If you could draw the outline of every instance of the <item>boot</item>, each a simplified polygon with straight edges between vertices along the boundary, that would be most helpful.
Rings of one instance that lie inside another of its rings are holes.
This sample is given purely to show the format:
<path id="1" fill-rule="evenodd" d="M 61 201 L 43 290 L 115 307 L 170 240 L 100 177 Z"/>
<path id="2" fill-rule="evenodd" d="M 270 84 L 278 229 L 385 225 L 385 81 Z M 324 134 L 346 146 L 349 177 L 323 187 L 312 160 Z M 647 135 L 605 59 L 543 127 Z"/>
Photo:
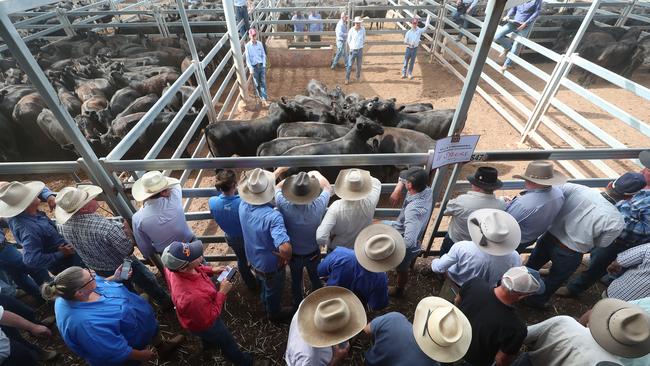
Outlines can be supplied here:
<path id="1" fill-rule="evenodd" d="M 161 340 L 159 343 L 155 345 L 158 355 L 161 360 L 165 360 L 169 358 L 174 351 L 184 343 L 185 339 L 184 335 L 179 334 L 168 340 Z"/>

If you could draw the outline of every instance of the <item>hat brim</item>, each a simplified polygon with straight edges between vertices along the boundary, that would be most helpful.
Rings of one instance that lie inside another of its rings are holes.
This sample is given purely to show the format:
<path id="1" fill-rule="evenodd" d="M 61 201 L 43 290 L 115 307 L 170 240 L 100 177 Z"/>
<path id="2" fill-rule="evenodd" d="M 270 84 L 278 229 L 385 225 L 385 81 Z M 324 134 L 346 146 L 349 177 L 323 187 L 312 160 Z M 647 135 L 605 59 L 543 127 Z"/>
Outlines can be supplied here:
<path id="1" fill-rule="evenodd" d="M 246 184 L 246 174 L 242 175 L 241 179 L 238 185 L 238 191 L 241 199 L 250 204 L 255 205 L 262 205 L 270 202 L 273 200 L 275 191 L 275 175 L 271 172 L 264 170 L 263 171 L 270 183 L 263 192 L 258 193 L 254 193 L 249 190 Z"/>
<path id="2" fill-rule="evenodd" d="M 22 183 L 27 187 L 29 192 L 21 201 L 14 205 L 10 205 L 4 202 L 5 201 L 0 201 L 0 217 L 5 218 L 10 218 L 16 216 L 24 211 L 42 191 L 45 186 L 44 182 L 36 181 L 30 181 Z"/>
<path id="3" fill-rule="evenodd" d="M 628 358 L 637 358 L 648 354 L 650 347 L 650 338 L 643 342 L 632 346 L 621 343 L 612 336 L 609 329 L 609 321 L 612 314 L 617 311 L 626 308 L 634 307 L 634 305 L 619 299 L 608 298 L 599 301 L 593 308 L 589 320 L 589 329 L 594 339 L 602 348 L 611 353 L 618 356 Z"/>
<path id="4" fill-rule="evenodd" d="M 319 183 L 317 179 L 310 177 L 309 182 L 309 191 L 307 195 L 296 195 L 291 189 L 294 183 L 296 177 L 295 175 L 287 178 L 282 186 L 282 194 L 289 202 L 297 204 L 308 204 L 312 202 L 319 196 L 321 192 L 321 188 Z"/>
<path id="5" fill-rule="evenodd" d="M 467 317 L 457 308 L 451 303 L 439 297 L 426 297 L 419 302 L 416 308 L 413 323 L 413 334 L 417 344 L 424 353 L 431 358 L 439 362 L 449 363 L 457 361 L 464 357 L 468 350 L 472 339 L 472 330 L 471 325 Z M 460 339 L 449 347 L 443 347 L 434 342 L 426 333 L 423 337 L 423 332 L 429 312 L 441 306 L 454 306 L 457 311 L 462 329 L 462 335 Z"/>
<path id="6" fill-rule="evenodd" d="M 348 185 L 345 184 L 345 178 L 351 169 L 345 169 L 340 172 L 335 182 L 334 190 L 336 195 L 342 199 L 351 201 L 360 200 L 368 196 L 372 190 L 372 177 L 369 171 L 359 169 L 362 179 L 361 189 L 356 191 L 351 190 Z"/>
<path id="7" fill-rule="evenodd" d="M 351 290 L 336 286 L 326 286 L 315 291 L 306 297 L 300 304 L 297 312 L 298 320 L 298 329 L 300 334 L 304 341 L 313 347 L 329 347 L 341 343 L 350 339 L 363 330 L 367 323 L 367 319 L 364 306 L 356 295 Z M 347 305 L 350 312 L 350 319 L 342 329 L 339 329 L 335 332 L 327 332 L 317 329 L 314 322 L 314 318 L 318 305 L 323 301 L 334 298 L 341 298 Z"/>
<path id="8" fill-rule="evenodd" d="M 643 150 L 639 155 L 639 159 L 643 166 L 647 168 L 650 168 L 650 150 Z"/>
<path id="9" fill-rule="evenodd" d="M 132 195 L 136 201 L 141 202 L 175 185 L 180 184 L 180 182 L 177 178 L 165 177 L 167 182 L 164 187 L 154 191 L 148 192 L 144 187 L 142 179 L 138 179 L 133 185 L 132 190 Z"/>
<path id="10" fill-rule="evenodd" d="M 81 202 L 77 208 L 70 212 L 66 211 L 57 205 L 54 211 L 57 224 L 64 224 L 77 212 L 87 204 L 103 192 L 102 188 L 92 185 L 80 185 L 76 188 L 83 190 L 88 193 L 88 197 Z"/>
<path id="11" fill-rule="evenodd" d="M 513 175 L 513 178 L 520 179 L 528 181 L 542 185 L 550 186 L 561 185 L 567 182 L 567 177 L 562 173 L 556 170 L 553 170 L 553 177 L 549 179 L 542 179 L 530 177 L 524 174 L 518 175 Z"/>
<path id="12" fill-rule="evenodd" d="M 491 255 L 498 256 L 503 256 L 511 254 L 519 245 L 521 240 L 521 230 L 516 220 L 510 215 L 504 216 L 505 224 L 507 225 L 509 233 L 503 243 L 497 243 L 487 240 L 487 245 L 482 247 L 479 243 L 483 237 L 480 227 L 471 221 L 475 218 L 480 222 L 494 210 L 492 209 L 481 209 L 473 212 L 468 218 L 468 229 L 472 240 L 479 249 Z"/>
<path id="13" fill-rule="evenodd" d="M 356 20 L 353 20 L 353 23 L 363 23 L 363 19 L 358 20 L 354 19 Z"/>
<path id="14" fill-rule="evenodd" d="M 492 190 L 498 189 L 502 187 L 503 186 L 503 182 L 502 181 L 498 179 L 493 183 L 489 183 L 483 182 L 477 179 L 473 176 L 467 176 L 467 179 L 471 184 L 481 188 Z"/>
<path id="15" fill-rule="evenodd" d="M 405 256 L 406 249 L 403 237 L 391 226 L 383 224 L 373 224 L 363 229 L 357 236 L 355 240 L 354 247 L 355 255 L 360 265 L 370 272 L 385 272 L 395 268 L 402 262 Z M 389 235 L 395 242 L 395 250 L 390 256 L 382 260 L 374 260 L 368 257 L 364 250 L 364 244 L 372 237 L 381 234 Z"/>

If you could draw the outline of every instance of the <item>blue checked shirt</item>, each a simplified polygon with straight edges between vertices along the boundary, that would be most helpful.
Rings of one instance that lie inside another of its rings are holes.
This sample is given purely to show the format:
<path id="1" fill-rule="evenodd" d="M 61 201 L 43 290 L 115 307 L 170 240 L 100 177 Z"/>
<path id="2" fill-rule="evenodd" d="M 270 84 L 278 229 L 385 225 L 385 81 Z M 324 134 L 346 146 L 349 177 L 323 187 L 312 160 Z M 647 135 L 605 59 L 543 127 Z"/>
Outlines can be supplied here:
<path id="1" fill-rule="evenodd" d="M 607 289 L 607 297 L 620 299 L 626 301 L 635 300 L 650 296 L 650 281 L 648 281 L 650 274 L 650 243 L 629 249 L 618 254 L 616 260 L 619 265 L 625 269 L 621 276 L 614 280 Z"/>
<path id="2" fill-rule="evenodd" d="M 617 205 L 618 210 L 622 215 L 625 223 L 622 231 L 618 239 L 632 246 L 650 242 L 650 190 L 642 190 L 635 195 L 629 200 L 620 201 Z"/>
<path id="3" fill-rule="evenodd" d="M 269 204 L 261 205 L 251 205 L 243 201 L 239 205 L 239 215 L 242 226 L 246 255 L 249 262 L 256 269 L 264 273 L 272 273 L 277 271 L 279 265 L 277 253 L 281 244 L 291 242 L 284 223 L 283 215 Z"/>
<path id="4" fill-rule="evenodd" d="M 389 222 L 404 238 L 407 249 L 419 249 L 419 241 L 423 234 L 428 222 L 432 204 L 432 191 L 430 187 L 426 187 L 423 191 L 416 194 L 409 194 L 405 199 L 397 221 Z"/>

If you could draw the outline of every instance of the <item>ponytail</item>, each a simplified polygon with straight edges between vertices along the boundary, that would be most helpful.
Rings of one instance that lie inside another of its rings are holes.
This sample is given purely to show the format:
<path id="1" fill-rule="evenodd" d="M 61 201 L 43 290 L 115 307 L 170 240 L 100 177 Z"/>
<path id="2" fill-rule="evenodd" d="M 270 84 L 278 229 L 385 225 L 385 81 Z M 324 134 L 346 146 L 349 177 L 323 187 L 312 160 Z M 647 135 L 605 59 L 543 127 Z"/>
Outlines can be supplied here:
<path id="1" fill-rule="evenodd" d="M 42 285 L 41 292 L 44 299 L 48 300 L 52 300 L 57 297 L 61 297 L 67 300 L 73 300 L 76 292 L 84 283 L 83 275 L 84 271 L 82 267 L 74 266 L 66 269 L 55 276 L 53 280 Z"/>

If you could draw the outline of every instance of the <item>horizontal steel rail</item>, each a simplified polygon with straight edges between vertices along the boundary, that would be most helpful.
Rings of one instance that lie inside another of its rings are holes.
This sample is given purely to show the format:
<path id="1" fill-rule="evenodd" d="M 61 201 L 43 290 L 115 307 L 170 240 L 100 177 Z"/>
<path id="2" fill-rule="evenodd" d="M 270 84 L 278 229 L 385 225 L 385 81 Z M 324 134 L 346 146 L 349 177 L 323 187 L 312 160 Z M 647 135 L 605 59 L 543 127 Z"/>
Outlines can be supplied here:
<path id="1" fill-rule="evenodd" d="M 72 174 L 83 169 L 79 165 L 76 161 L 50 161 L 48 162 L 8 162 L 0 163 L 0 175 L 38 174 Z"/>

